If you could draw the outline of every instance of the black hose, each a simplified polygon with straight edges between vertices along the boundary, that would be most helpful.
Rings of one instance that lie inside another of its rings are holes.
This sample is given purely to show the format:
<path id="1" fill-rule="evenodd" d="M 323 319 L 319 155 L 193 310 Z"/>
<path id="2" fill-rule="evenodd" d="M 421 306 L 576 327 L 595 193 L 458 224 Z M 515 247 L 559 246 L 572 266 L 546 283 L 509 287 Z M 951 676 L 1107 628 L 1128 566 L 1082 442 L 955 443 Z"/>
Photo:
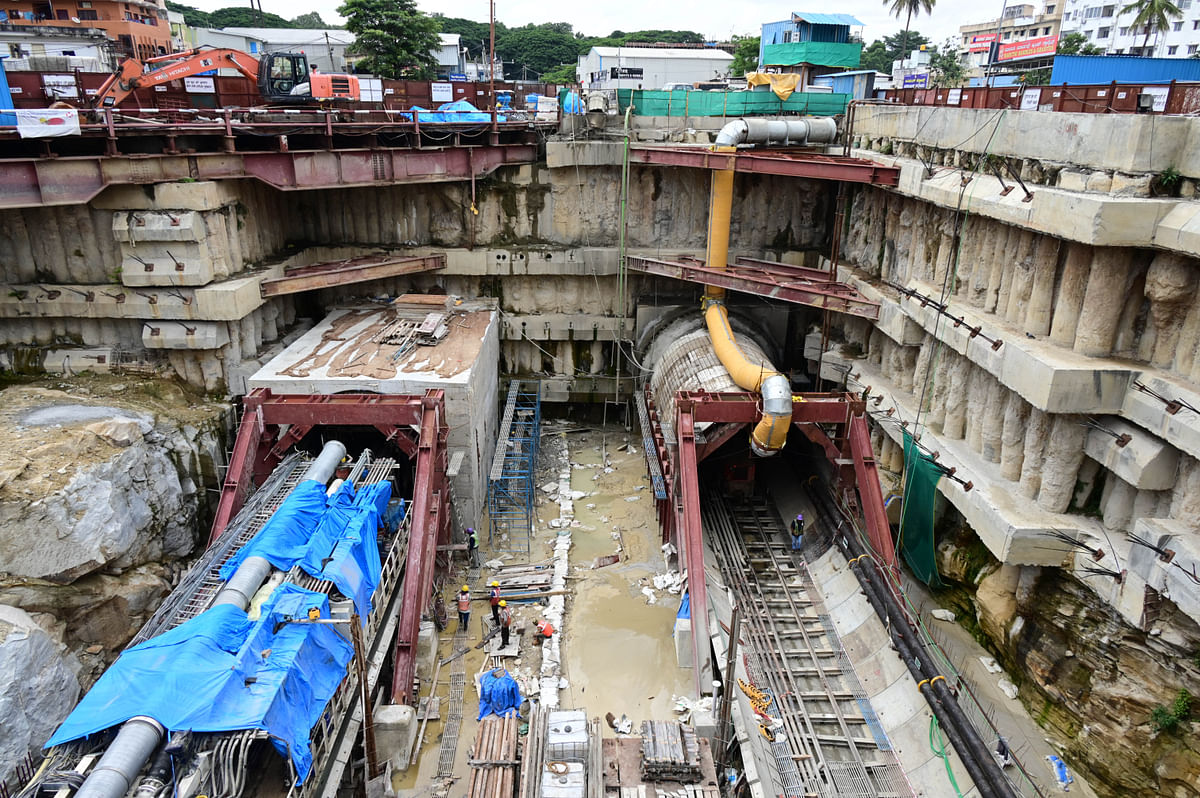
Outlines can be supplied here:
<path id="1" fill-rule="evenodd" d="M 908 618 L 885 582 L 873 557 L 866 553 L 857 537 L 851 532 L 835 535 L 873 610 L 888 627 L 890 637 L 926 700 L 978 789 L 985 798 L 1018 798 L 1017 794 L 975 729 L 963 712 L 944 676 L 940 672 L 921 639 L 910 625 Z M 824 522 L 832 527 L 840 513 L 825 492 L 809 491 L 816 509 L 825 517 Z"/>

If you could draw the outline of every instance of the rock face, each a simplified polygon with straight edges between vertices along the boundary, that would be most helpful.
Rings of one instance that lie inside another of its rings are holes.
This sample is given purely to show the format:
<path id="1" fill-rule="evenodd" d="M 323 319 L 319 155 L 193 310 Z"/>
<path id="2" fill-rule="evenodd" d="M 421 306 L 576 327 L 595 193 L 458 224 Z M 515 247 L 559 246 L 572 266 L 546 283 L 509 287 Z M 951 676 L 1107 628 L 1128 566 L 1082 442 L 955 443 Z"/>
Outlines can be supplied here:
<path id="1" fill-rule="evenodd" d="M 0 783 L 4 782 L 14 766 L 28 754 L 36 752 L 74 705 L 79 695 L 79 685 L 74 673 L 60 654 L 57 645 L 29 614 L 18 608 L 0 604 L 0 672 L 5 676 L 0 682 Z"/>
<path id="2" fill-rule="evenodd" d="M 86 379 L 68 393 L 31 386 L 7 387 L 0 415 L 0 448 L 10 466 L 0 478 L 0 602 L 31 612 L 35 623 L 68 648 L 83 666 L 78 679 L 88 687 L 157 607 L 209 525 L 208 488 L 217 488 L 217 474 L 223 460 L 230 411 L 223 403 L 209 403 L 172 385 L 148 380 L 131 388 L 110 378 Z"/>

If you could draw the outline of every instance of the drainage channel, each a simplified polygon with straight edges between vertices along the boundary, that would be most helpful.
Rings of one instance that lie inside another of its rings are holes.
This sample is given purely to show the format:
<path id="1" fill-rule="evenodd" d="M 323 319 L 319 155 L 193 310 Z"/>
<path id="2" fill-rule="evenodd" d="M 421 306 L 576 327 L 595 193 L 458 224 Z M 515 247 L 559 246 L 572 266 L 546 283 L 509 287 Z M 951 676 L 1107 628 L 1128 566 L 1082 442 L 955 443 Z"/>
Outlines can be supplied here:
<path id="1" fill-rule="evenodd" d="M 706 532 L 727 585 L 732 589 L 745 621 L 741 634 L 746 670 L 752 683 L 744 691 L 757 696 L 765 715 L 782 720 L 782 728 L 772 729 L 769 721 L 760 725 L 760 733 L 769 740 L 774 759 L 772 772 L 777 781 L 776 794 L 800 798 L 811 796 L 912 796 L 912 792 L 845 653 L 802 559 L 790 550 L 789 537 L 775 508 L 759 499 L 733 505 L 715 489 L 706 490 L 703 515 Z"/>

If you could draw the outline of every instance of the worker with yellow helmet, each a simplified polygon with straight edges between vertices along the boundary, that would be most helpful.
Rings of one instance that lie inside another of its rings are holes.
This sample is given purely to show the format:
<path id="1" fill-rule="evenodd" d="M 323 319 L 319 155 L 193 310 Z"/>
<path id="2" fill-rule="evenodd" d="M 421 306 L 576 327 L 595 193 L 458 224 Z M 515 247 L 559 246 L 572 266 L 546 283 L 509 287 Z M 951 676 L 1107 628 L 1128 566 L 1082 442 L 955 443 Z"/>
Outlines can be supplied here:
<path id="1" fill-rule="evenodd" d="M 493 620 L 495 624 L 500 624 L 499 609 L 499 605 L 501 601 L 501 594 L 498 580 L 490 582 L 489 598 Z"/>
<path id="2" fill-rule="evenodd" d="M 501 648 L 506 648 L 509 643 L 510 627 L 512 619 L 512 615 L 505 600 L 499 600 L 498 604 L 499 612 L 499 620 L 501 635 Z"/>
<path id="3" fill-rule="evenodd" d="M 466 633 L 469 620 L 470 608 L 470 597 L 469 586 L 464 583 L 457 597 L 457 604 L 459 624 L 459 632 Z"/>

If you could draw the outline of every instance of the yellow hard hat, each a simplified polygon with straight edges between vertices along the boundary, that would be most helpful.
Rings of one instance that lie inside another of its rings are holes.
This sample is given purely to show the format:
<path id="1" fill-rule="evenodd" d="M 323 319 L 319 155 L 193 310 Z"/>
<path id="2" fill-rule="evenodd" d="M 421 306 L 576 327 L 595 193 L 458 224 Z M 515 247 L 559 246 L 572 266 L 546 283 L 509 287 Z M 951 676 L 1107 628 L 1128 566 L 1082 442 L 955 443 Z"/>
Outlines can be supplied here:
<path id="1" fill-rule="evenodd" d="M 497 587 L 499 586 L 499 582 L 497 581 L 492 581 L 490 584 L 490 586 Z"/>
<path id="2" fill-rule="evenodd" d="M 504 600 L 500 600 L 499 605 L 501 607 L 506 607 L 508 603 Z"/>
<path id="3" fill-rule="evenodd" d="M 461 592 L 469 592 L 469 586 L 464 584 L 461 589 Z"/>

